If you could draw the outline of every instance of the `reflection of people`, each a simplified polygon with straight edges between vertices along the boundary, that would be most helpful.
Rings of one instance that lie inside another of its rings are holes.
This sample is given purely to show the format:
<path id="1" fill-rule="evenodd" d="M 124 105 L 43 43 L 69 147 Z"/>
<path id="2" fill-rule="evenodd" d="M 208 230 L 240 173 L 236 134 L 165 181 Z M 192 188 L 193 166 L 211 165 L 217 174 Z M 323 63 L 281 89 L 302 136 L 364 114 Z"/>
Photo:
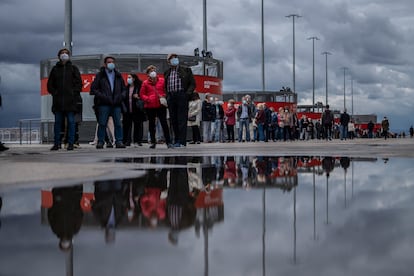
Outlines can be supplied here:
<path id="1" fill-rule="evenodd" d="M 146 180 L 146 185 L 144 190 L 144 194 L 140 197 L 140 204 L 143 216 L 148 220 L 150 227 L 154 228 L 158 226 L 159 221 L 166 219 L 166 203 L 167 175 L 167 169 L 149 169 Z"/>
<path id="2" fill-rule="evenodd" d="M 165 90 L 167 93 L 169 111 L 171 124 L 173 129 L 175 142 L 174 146 L 179 147 L 186 146 L 187 132 L 188 108 L 188 103 L 195 88 L 196 84 L 191 68 L 180 66 L 178 55 L 174 53 L 167 55 L 167 61 L 170 67 L 164 74 L 165 82 Z"/>
<path id="3" fill-rule="evenodd" d="M 63 251 L 69 250 L 72 246 L 72 242 L 73 236 L 77 234 L 82 226 L 83 214 L 80 203 L 82 197 L 83 189 L 83 185 L 76 185 L 76 186 L 57 188 L 52 188 L 53 201 L 53 205 L 48 211 L 48 218 L 51 229 L 59 239 L 59 248 Z"/>
<path id="4" fill-rule="evenodd" d="M 335 161 L 333 157 L 324 157 L 322 161 L 322 166 L 323 170 L 325 170 L 327 178 L 328 177 L 329 177 L 331 172 L 333 171 L 335 163 Z"/>
<path id="5" fill-rule="evenodd" d="M 188 177 L 187 168 L 172 168 L 170 171 L 170 184 L 168 189 L 167 204 L 167 209 L 168 219 L 170 226 L 170 230 L 168 237 L 170 242 L 175 245 L 178 243 L 178 235 L 180 230 L 193 225 L 195 220 L 196 210 L 194 203 L 194 199 L 190 193 L 188 182 Z M 175 164 L 185 164 L 185 157 L 177 157 Z"/>
<path id="6" fill-rule="evenodd" d="M 127 203 L 125 200 L 123 195 L 124 193 L 122 182 L 122 180 L 108 180 L 106 181 L 96 181 L 94 184 L 95 188 L 94 195 L 95 199 L 92 203 L 92 209 L 95 216 L 103 228 L 105 228 L 105 240 L 107 243 L 114 242 L 115 238 L 115 229 L 119 224 L 126 213 L 127 207 Z"/>
<path id="7" fill-rule="evenodd" d="M 119 71 L 115 70 L 115 57 L 107 56 L 104 60 L 104 65 L 96 75 L 91 87 L 90 94 L 95 96 L 94 103 L 98 112 L 98 142 L 96 146 L 97 150 L 103 148 L 108 119 L 109 116 L 113 117 L 115 138 L 115 144 L 116 148 L 125 148 L 123 141 L 123 137 L 121 121 L 121 112 L 123 102 L 126 96 L 126 90 L 123 78 Z"/>
<path id="8" fill-rule="evenodd" d="M 58 53 L 59 60 L 50 72 L 47 84 L 47 90 L 52 96 L 53 101 L 52 110 L 55 116 L 54 131 L 54 145 L 50 150 L 59 150 L 61 147 L 61 134 L 62 126 L 66 117 L 67 121 L 67 135 L 68 145 L 67 150 L 74 150 L 75 134 L 75 113 L 78 112 L 78 104 L 82 87 L 82 81 L 79 70 L 70 60 L 70 51 L 63 47 Z"/>
<path id="9" fill-rule="evenodd" d="M 350 158 L 348 157 L 341 157 L 340 160 L 340 164 L 342 168 L 346 171 L 349 168 L 350 164 Z"/>

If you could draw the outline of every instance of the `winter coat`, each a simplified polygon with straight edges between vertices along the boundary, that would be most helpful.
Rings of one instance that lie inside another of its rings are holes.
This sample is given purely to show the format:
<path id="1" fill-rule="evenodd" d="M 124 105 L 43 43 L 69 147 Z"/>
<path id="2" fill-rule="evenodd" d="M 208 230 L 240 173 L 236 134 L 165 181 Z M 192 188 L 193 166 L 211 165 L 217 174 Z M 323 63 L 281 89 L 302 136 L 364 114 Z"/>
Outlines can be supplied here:
<path id="1" fill-rule="evenodd" d="M 235 113 L 236 115 L 236 109 L 234 107 L 230 107 L 232 108 L 229 108 L 225 111 L 226 125 L 233 125 L 233 127 L 236 123 L 236 118 Z"/>
<path id="2" fill-rule="evenodd" d="M 82 102 L 80 94 L 82 87 L 82 80 L 80 74 L 79 69 L 68 60 L 64 65 L 60 60 L 52 69 L 49 76 L 47 84 L 47 91 L 51 94 L 53 99 L 52 110 L 53 113 L 58 112 L 78 112 L 78 101 Z"/>
<path id="3" fill-rule="evenodd" d="M 159 97 L 165 97 L 166 95 L 164 88 L 164 80 L 163 78 L 159 78 L 157 77 L 155 81 L 154 83 L 151 78 L 149 78 L 143 82 L 143 83 L 140 90 L 140 96 L 141 98 L 144 102 L 144 108 L 159 108 L 162 106 L 160 103 Z"/>
<path id="4" fill-rule="evenodd" d="M 184 67 L 180 66 L 178 66 L 177 71 L 178 75 L 181 80 L 181 82 L 183 89 L 187 96 L 187 99 L 190 100 L 193 92 L 194 92 L 196 85 L 196 84 L 191 68 Z M 170 91 L 168 91 L 168 85 L 169 79 L 172 69 L 173 68 L 169 68 L 164 74 L 165 81 L 164 85 L 166 86 L 164 88 L 166 92 L 170 93 Z"/>
<path id="5" fill-rule="evenodd" d="M 202 121 L 215 121 L 216 118 L 215 105 L 214 105 L 209 102 L 205 100 L 202 104 Z"/>
<path id="6" fill-rule="evenodd" d="M 202 104 L 200 99 L 195 99 L 197 100 L 190 101 L 189 104 L 188 117 L 194 116 L 194 115 L 196 116 L 196 120 L 194 121 L 188 121 L 187 125 L 190 126 L 198 126 L 200 125 L 201 117 L 201 108 Z"/>
<path id="7" fill-rule="evenodd" d="M 94 101 L 95 106 L 113 106 L 120 107 L 124 106 L 124 101 L 127 94 L 125 85 L 121 74 L 116 70 L 115 71 L 114 90 L 112 91 L 105 67 L 101 67 L 100 72 L 96 74 L 95 78 L 91 86 L 90 94 L 95 96 Z"/>

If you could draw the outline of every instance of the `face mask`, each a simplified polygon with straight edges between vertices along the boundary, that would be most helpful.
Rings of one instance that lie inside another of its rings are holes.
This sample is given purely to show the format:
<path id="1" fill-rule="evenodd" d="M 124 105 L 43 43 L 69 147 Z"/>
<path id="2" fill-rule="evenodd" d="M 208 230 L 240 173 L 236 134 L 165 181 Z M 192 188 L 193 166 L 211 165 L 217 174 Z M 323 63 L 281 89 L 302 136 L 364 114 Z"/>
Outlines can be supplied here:
<path id="1" fill-rule="evenodd" d="M 243 104 L 247 104 L 247 101 L 245 100 L 242 101 Z"/>
<path id="2" fill-rule="evenodd" d="M 172 58 L 170 61 L 170 64 L 173 66 L 175 66 L 179 65 L 179 59 L 175 57 L 176 58 Z"/>
<path id="3" fill-rule="evenodd" d="M 114 70 L 115 68 L 115 64 L 113 63 L 108 63 L 107 65 L 107 69 L 110 70 Z"/>
<path id="4" fill-rule="evenodd" d="M 66 53 L 64 53 L 60 55 L 60 60 L 65 61 L 69 60 L 69 55 Z"/>
<path id="5" fill-rule="evenodd" d="M 150 77 L 152 78 L 156 78 L 157 74 L 155 71 L 151 71 L 149 74 Z"/>
<path id="6" fill-rule="evenodd" d="M 131 78 L 127 78 L 127 80 L 128 84 L 132 84 L 133 83 L 133 79 Z"/>
<path id="7" fill-rule="evenodd" d="M 210 102 L 213 102 L 213 97 L 211 97 L 209 98 Z"/>

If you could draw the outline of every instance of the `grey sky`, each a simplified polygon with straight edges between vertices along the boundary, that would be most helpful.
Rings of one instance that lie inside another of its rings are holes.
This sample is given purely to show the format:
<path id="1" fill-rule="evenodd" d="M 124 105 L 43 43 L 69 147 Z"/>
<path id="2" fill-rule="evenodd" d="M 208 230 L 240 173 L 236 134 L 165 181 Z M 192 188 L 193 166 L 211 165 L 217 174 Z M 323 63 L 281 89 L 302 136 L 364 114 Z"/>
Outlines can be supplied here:
<path id="1" fill-rule="evenodd" d="M 333 53 L 328 58 L 329 104 L 335 109 L 343 110 L 343 66 L 348 67 L 346 78 L 346 107 L 351 112 L 351 74 L 353 79 L 354 114 L 365 114 L 376 113 L 380 121 L 384 115 L 389 116 L 392 129 L 406 129 L 414 123 L 412 108 L 414 103 L 413 92 L 413 23 L 414 3 L 408 0 L 387 1 L 383 0 L 315 0 L 265 1 L 265 77 L 267 90 L 278 90 L 283 86 L 292 87 L 292 20 L 285 15 L 300 14 L 295 24 L 296 42 L 296 88 L 300 104 L 312 104 L 312 42 L 309 37 L 316 36 L 321 40 L 315 41 L 315 101 L 325 102 L 325 56 L 320 54 L 325 51 Z M 191 55 L 194 48 L 202 48 L 202 1 L 176 0 L 172 1 L 94 0 L 77 1 L 73 0 L 73 54 L 91 54 L 111 52 L 128 53 L 167 53 L 171 51 Z M 0 90 L 3 96 L 4 107 L 0 112 L 0 127 L 16 125 L 18 119 L 40 117 L 40 99 L 39 64 L 40 60 L 56 56 L 57 50 L 62 47 L 64 22 L 64 1 L 46 0 L 31 1 L 17 0 L 0 0 L 0 75 L 2 79 Z M 208 48 L 215 57 L 224 61 L 224 91 L 253 89 L 261 90 L 261 28 L 260 24 L 261 2 L 250 0 L 207 0 Z"/>

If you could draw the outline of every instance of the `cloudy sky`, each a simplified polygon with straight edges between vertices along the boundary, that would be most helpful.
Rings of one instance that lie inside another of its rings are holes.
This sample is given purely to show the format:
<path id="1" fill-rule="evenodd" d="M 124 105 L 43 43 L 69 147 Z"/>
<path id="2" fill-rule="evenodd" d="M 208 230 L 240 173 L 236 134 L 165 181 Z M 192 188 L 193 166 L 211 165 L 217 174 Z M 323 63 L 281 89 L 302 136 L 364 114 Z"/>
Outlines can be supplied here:
<path id="1" fill-rule="evenodd" d="M 285 16 L 291 14 L 298 14 L 303 16 L 295 20 L 296 58 L 296 89 L 300 104 L 311 104 L 313 87 L 313 42 L 307 38 L 315 36 L 321 40 L 315 40 L 315 101 L 325 102 L 325 56 L 320 53 L 327 51 L 331 53 L 328 57 L 328 101 L 332 108 L 342 110 L 344 106 L 344 67 L 348 68 L 345 79 L 346 106 L 348 111 L 352 110 L 351 93 L 354 97 L 353 106 L 354 114 L 377 114 L 380 121 L 383 116 L 389 116 L 392 129 L 408 129 L 414 122 L 413 114 L 414 70 L 414 37 L 413 33 L 414 19 L 414 3 L 410 0 L 290 0 L 264 0 L 265 13 L 265 89 L 278 90 L 283 86 L 292 87 L 292 19 Z M 105 53 L 167 53 L 172 51 L 192 56 L 194 47 L 202 48 L 203 41 L 202 22 L 203 0 L 159 0 L 145 1 L 123 0 L 114 1 L 104 0 L 73 0 L 73 51 L 75 55 Z M 16 126 L 19 118 L 40 118 L 40 97 L 39 64 L 41 60 L 56 56 L 57 50 L 62 47 L 64 26 L 64 0 L 0 0 L 0 74 L 1 78 L 0 91 L 3 97 L 3 107 L 0 111 L 0 127 Z M 208 50 L 212 51 L 215 57 L 224 61 L 224 91 L 262 89 L 261 54 L 261 0 L 207 0 Z"/>

